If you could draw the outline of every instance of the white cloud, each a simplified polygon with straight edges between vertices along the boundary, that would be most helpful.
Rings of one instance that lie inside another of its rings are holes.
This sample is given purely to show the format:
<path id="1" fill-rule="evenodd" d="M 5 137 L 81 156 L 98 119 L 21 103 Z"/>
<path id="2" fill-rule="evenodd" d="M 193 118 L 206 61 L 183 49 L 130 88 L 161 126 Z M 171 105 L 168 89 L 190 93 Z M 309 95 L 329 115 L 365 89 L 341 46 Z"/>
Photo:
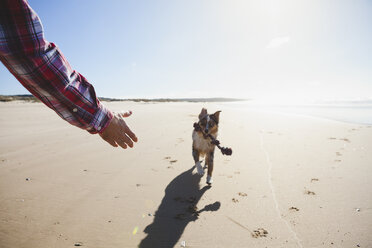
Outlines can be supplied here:
<path id="1" fill-rule="evenodd" d="M 290 37 L 288 36 L 281 36 L 283 37 L 279 37 L 273 38 L 267 46 L 266 48 L 270 49 L 275 48 L 277 48 L 289 42 L 290 42 Z"/>

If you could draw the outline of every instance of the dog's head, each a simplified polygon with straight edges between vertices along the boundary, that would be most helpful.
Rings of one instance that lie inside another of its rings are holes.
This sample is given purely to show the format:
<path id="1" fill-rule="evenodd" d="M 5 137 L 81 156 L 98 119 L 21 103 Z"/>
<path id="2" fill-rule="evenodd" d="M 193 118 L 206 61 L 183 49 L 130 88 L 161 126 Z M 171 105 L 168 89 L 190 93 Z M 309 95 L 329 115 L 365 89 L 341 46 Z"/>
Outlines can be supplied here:
<path id="1" fill-rule="evenodd" d="M 209 114 L 207 113 L 207 109 L 203 108 L 202 108 L 201 112 L 199 115 L 199 125 L 205 134 L 216 134 L 218 130 L 219 118 L 220 112 L 222 111 L 218 111 L 213 114 Z"/>

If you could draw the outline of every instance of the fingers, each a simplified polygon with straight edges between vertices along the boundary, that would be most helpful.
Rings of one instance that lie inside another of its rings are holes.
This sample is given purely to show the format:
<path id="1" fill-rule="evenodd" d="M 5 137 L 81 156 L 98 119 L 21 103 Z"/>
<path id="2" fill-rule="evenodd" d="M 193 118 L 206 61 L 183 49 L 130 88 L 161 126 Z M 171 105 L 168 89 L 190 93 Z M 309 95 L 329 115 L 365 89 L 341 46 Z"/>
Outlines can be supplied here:
<path id="1" fill-rule="evenodd" d="M 137 142 L 138 140 L 136 136 L 130 129 L 127 125 L 125 121 L 122 118 L 120 121 L 121 129 L 122 127 L 121 131 L 122 131 L 124 136 L 127 138 L 128 138 L 129 142 L 132 143 L 132 146 L 128 143 L 126 142 L 130 147 L 133 147 L 133 144 L 131 140 L 134 140 L 132 141 Z M 130 139 L 128 137 L 129 135 Z"/>
<path id="2" fill-rule="evenodd" d="M 134 134 L 130 131 L 129 127 L 128 127 L 123 119 L 120 119 L 118 125 L 119 123 L 119 127 L 114 134 L 113 139 L 119 146 L 125 149 L 129 146 L 130 147 L 132 148 L 133 147 L 133 143 L 132 139 L 127 136 L 128 132 L 134 135 L 135 139 L 136 138 Z"/>
<path id="3" fill-rule="evenodd" d="M 124 149 L 127 149 L 127 145 L 124 141 L 120 140 L 117 140 L 118 145 Z"/>
<path id="4" fill-rule="evenodd" d="M 132 141 L 127 135 L 123 134 L 122 133 L 121 137 L 118 138 L 117 143 L 122 147 L 123 147 L 125 150 L 126 146 L 132 147 L 131 148 L 133 147 L 133 143 Z M 125 148 L 124 147 L 125 145 Z"/>
<path id="5" fill-rule="evenodd" d="M 114 147 L 118 147 L 118 145 L 113 141 L 107 141 L 108 143 Z"/>
<path id="6" fill-rule="evenodd" d="M 133 143 L 128 136 L 124 135 L 120 133 L 119 133 L 114 136 L 114 137 L 110 139 L 111 138 L 106 138 L 102 137 L 105 141 L 114 147 L 118 147 L 119 146 L 123 148 L 123 149 L 127 149 L 128 146 L 132 148 L 133 147 Z"/>
<path id="7" fill-rule="evenodd" d="M 130 138 L 132 140 L 135 142 L 139 141 L 138 140 L 136 136 L 130 129 L 127 125 L 124 130 L 124 131 Z"/>
<path id="8" fill-rule="evenodd" d="M 107 138 L 102 135 L 100 135 L 102 138 L 104 140 L 108 143 L 114 147 L 118 147 L 118 146 L 114 140 L 110 139 Z"/>
<path id="9" fill-rule="evenodd" d="M 131 115 L 133 113 L 130 111 L 123 113 L 116 113 L 114 117 L 111 121 L 108 126 L 100 135 L 103 139 L 111 145 L 115 147 L 121 146 L 123 149 L 127 149 L 129 145 L 132 149 L 133 145 L 133 142 L 137 142 L 138 140 L 136 136 L 130 129 L 125 122 L 123 117 L 127 117 Z"/>
<path id="10" fill-rule="evenodd" d="M 129 136 L 131 140 L 133 140 L 135 142 L 139 141 L 138 140 L 136 136 L 130 129 L 126 124 L 124 120 L 121 120 L 120 123 L 123 128 L 122 130 L 125 134 Z M 118 114 L 119 116 L 124 117 L 128 117 L 132 114 L 132 110 L 131 112 L 130 110 L 126 112 L 122 112 Z M 133 145 L 130 145 L 128 142 L 127 144 L 131 147 L 133 147 Z M 131 141 L 130 141 L 131 143 L 133 142 Z"/>
<path id="11" fill-rule="evenodd" d="M 125 112 L 124 111 L 117 113 L 120 115 L 118 116 L 125 117 L 129 117 L 132 113 L 133 112 L 129 110 Z"/>

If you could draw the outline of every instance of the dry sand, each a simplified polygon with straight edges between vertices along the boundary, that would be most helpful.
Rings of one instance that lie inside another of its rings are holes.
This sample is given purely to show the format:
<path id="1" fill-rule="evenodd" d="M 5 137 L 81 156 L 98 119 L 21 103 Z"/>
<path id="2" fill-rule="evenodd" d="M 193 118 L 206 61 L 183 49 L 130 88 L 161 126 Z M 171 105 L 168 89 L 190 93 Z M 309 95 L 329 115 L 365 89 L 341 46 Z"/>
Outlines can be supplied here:
<path id="1" fill-rule="evenodd" d="M 321 119 L 246 111 L 215 104 L 183 103 L 138 103 L 126 102 L 105 104 L 114 110 L 132 109 L 134 113 L 127 121 L 140 139 L 134 149 L 124 150 L 111 147 L 102 141 L 98 135 L 91 135 L 63 121 L 54 113 L 39 103 L 10 102 L 0 104 L 0 248 L 16 248 L 73 247 L 77 245 L 92 247 L 180 247 L 183 240 L 187 247 L 357 247 L 372 247 L 372 127 Z M 192 125 L 203 105 L 210 110 L 222 110 L 219 137 L 223 146 L 233 147 L 233 156 L 227 157 L 216 151 L 214 175 L 214 185 L 210 188 L 206 187 L 205 179 L 196 175 L 191 154 L 191 139 Z"/>

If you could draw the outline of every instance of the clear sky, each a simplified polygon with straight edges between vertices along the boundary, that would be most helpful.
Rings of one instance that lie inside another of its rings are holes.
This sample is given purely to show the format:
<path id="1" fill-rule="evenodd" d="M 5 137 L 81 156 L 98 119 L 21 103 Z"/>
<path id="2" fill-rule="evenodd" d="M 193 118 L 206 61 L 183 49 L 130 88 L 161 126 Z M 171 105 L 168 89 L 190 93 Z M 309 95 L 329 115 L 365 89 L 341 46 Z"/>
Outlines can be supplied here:
<path id="1" fill-rule="evenodd" d="M 28 0 L 42 19 L 47 39 L 59 46 L 73 67 L 87 78 L 95 87 L 98 96 L 119 97 L 237 97 L 267 99 L 274 98 L 314 99 L 333 98 L 372 98 L 372 1 L 314 0 L 303 1 L 299 0 L 288 1 L 276 0 L 223 0 L 109 0 L 105 1 L 91 0 Z M 11 75 L 4 66 L 0 66 L 0 94 L 23 94 L 27 92 Z"/>

